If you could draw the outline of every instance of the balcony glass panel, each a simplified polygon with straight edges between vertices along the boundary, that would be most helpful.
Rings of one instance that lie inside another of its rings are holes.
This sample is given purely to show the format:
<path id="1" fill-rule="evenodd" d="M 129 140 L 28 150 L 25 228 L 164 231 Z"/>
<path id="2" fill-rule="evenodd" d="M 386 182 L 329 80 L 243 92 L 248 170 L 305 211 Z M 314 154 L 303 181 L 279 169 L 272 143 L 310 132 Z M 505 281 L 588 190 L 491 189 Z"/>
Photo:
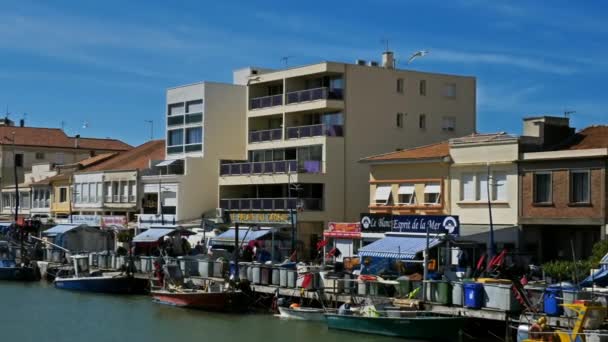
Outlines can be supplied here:
<path id="1" fill-rule="evenodd" d="M 220 208 L 226 209 L 230 209 L 229 204 L 229 200 L 220 200 Z"/>
<path id="2" fill-rule="evenodd" d="M 273 209 L 277 210 L 281 210 L 286 209 L 285 206 L 285 199 L 274 199 L 274 207 Z"/>
<path id="3" fill-rule="evenodd" d="M 319 124 L 317 125 L 301 126 L 295 127 L 291 127 L 287 128 L 287 135 L 286 133 L 288 139 L 293 139 L 310 137 L 321 136 L 334 136 L 339 137 L 343 136 L 343 127 L 340 125 L 327 125 Z"/>
<path id="4" fill-rule="evenodd" d="M 278 162 L 274 162 L 274 173 L 285 173 L 286 171 L 286 162 L 282 161 L 276 161 Z"/>
<path id="5" fill-rule="evenodd" d="M 230 174 L 233 175 L 237 175 L 241 173 L 241 164 L 230 164 Z"/>
<path id="6" fill-rule="evenodd" d="M 167 147 L 167 153 L 169 154 L 182 153 L 184 151 L 183 146 L 173 146 L 171 147 Z"/>
<path id="7" fill-rule="evenodd" d="M 240 202 L 240 209 L 242 210 L 246 210 L 251 209 L 251 200 L 249 199 L 241 199 Z"/>
<path id="8" fill-rule="evenodd" d="M 253 173 L 256 174 L 261 174 L 263 170 L 262 165 L 262 163 L 254 163 L 253 166 Z"/>
<path id="9" fill-rule="evenodd" d="M 169 126 L 180 125 L 184 124 L 184 116 L 182 115 L 178 116 L 171 116 L 167 118 L 167 125 Z"/>
<path id="10" fill-rule="evenodd" d="M 234 210 L 287 210 L 300 208 L 305 211 L 319 211 L 323 210 L 323 202 L 321 198 L 243 198 L 239 199 L 220 199 L 220 207 L 225 209 Z"/>
<path id="11" fill-rule="evenodd" d="M 185 151 L 187 152 L 191 152 L 202 151 L 202 144 L 197 144 L 193 145 L 186 145 L 185 147 Z"/>
<path id="12" fill-rule="evenodd" d="M 253 97 L 250 101 L 250 109 L 256 109 L 269 107 L 282 105 L 283 103 L 282 98 L 282 94 L 278 94 L 280 95 L 276 95 L 254 98 Z"/>
<path id="13" fill-rule="evenodd" d="M 252 209 L 256 209 L 257 210 L 262 209 L 262 200 L 258 199 L 253 199 L 251 200 L 252 204 Z"/>
<path id="14" fill-rule="evenodd" d="M 224 165 L 220 165 L 220 174 L 221 176 L 228 175 L 231 173 L 231 165 L 229 164 L 222 164 Z"/>
<path id="15" fill-rule="evenodd" d="M 240 209 L 239 202 L 241 201 L 238 199 L 233 199 L 229 200 L 229 205 L 230 209 Z"/>
<path id="16" fill-rule="evenodd" d="M 185 122 L 187 124 L 203 122 L 202 121 L 203 118 L 202 113 L 193 113 L 195 114 L 190 114 L 186 115 Z"/>
<path id="17" fill-rule="evenodd" d="M 241 173 L 243 174 L 247 174 L 251 173 L 252 165 L 250 163 L 246 163 L 241 165 Z"/>
<path id="18" fill-rule="evenodd" d="M 343 99 L 343 90 L 338 88 L 334 89 L 330 89 L 326 87 L 322 87 L 320 88 L 316 88 L 303 90 L 292 92 L 286 94 L 287 100 L 287 104 L 297 103 L 302 102 L 319 100 L 324 99 Z"/>
<path id="19" fill-rule="evenodd" d="M 272 210 L 273 208 L 273 200 L 271 199 L 262 199 L 262 209 L 267 210 Z"/>
<path id="20" fill-rule="evenodd" d="M 264 168 L 264 173 L 273 173 L 274 169 L 273 166 L 273 162 L 265 162 L 264 164 L 263 162 Z"/>
<path id="21" fill-rule="evenodd" d="M 249 142 L 252 143 L 267 141 L 281 140 L 282 138 L 282 128 L 277 128 L 279 129 L 263 130 L 257 131 L 253 131 L 249 133 Z"/>

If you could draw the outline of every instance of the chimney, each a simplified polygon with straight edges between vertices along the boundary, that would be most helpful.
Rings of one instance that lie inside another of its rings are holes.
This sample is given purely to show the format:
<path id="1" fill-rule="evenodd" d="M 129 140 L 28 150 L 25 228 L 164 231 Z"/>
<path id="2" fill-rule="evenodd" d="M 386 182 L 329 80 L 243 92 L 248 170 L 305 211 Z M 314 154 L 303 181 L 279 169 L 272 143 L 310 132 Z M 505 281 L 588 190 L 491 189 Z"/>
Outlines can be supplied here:
<path id="1" fill-rule="evenodd" d="M 571 127 L 570 126 L 569 118 L 565 117 L 547 116 L 541 116 L 537 117 L 529 117 L 523 119 L 523 133 L 522 137 L 534 146 L 533 149 L 538 149 L 543 150 L 549 147 L 557 145 L 575 134 L 575 128 Z"/>
<path id="2" fill-rule="evenodd" d="M 382 53 L 382 66 L 387 69 L 394 69 L 395 67 L 394 56 L 393 52 L 389 51 L 386 51 Z"/>
<path id="3" fill-rule="evenodd" d="M 19 124 L 20 127 L 24 127 L 25 125 L 25 119 L 20 119 Z"/>
<path id="4" fill-rule="evenodd" d="M 76 149 L 79 148 L 79 140 L 80 136 L 78 133 L 75 137 L 74 143 L 75 141 L 75 147 Z"/>

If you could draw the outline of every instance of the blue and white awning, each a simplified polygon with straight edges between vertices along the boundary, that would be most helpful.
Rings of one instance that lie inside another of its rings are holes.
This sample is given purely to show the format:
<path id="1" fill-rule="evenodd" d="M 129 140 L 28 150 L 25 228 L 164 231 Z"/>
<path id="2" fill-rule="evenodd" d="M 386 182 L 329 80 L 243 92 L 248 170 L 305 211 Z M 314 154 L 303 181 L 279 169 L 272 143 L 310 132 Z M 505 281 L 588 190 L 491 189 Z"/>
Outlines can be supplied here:
<path id="1" fill-rule="evenodd" d="M 151 228 L 139 234 L 133 238 L 133 242 L 137 243 L 150 242 L 157 242 L 161 238 L 174 232 L 176 229 L 156 228 Z"/>
<path id="2" fill-rule="evenodd" d="M 253 240 L 257 240 L 273 232 L 269 229 L 255 230 L 239 229 L 239 240 L 241 244 L 246 244 Z M 230 229 L 225 232 L 212 239 L 212 245 L 234 245 L 235 239 L 235 229 Z"/>
<path id="3" fill-rule="evenodd" d="M 361 257 L 376 257 L 396 259 L 411 260 L 415 258 L 416 254 L 425 250 L 426 246 L 426 237 L 422 236 L 388 236 L 359 249 L 358 254 Z M 429 243 L 429 248 L 434 247 L 441 243 L 441 240 L 434 238 L 430 238 Z"/>
<path id="4" fill-rule="evenodd" d="M 81 226 L 82 225 L 74 224 L 60 224 L 42 232 L 43 235 L 48 236 L 55 236 L 61 234 L 63 234 L 76 228 Z"/>

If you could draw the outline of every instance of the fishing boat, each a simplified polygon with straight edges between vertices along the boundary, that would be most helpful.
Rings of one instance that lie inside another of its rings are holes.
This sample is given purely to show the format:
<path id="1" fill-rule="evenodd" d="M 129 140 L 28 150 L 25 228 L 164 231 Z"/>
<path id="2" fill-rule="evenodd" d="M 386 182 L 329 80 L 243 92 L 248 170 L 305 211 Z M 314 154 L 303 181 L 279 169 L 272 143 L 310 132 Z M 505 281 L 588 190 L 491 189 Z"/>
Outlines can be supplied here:
<path id="1" fill-rule="evenodd" d="M 281 318 L 298 320 L 315 321 L 325 321 L 325 310 L 321 309 L 322 308 L 302 307 L 297 305 L 293 305 L 289 307 L 278 306 L 278 310 L 280 314 L 279 317 Z"/>
<path id="2" fill-rule="evenodd" d="M 73 274 L 68 276 L 58 275 L 53 282 L 55 287 L 59 289 L 78 291 L 115 294 L 138 294 L 145 293 L 149 282 L 145 279 L 141 279 L 135 278 L 131 273 L 113 272 L 106 273 L 98 272 L 90 273 L 88 269 L 88 256 L 81 255 L 71 256 L 74 264 Z"/>
<path id="3" fill-rule="evenodd" d="M 0 280 L 25 281 L 34 281 L 38 280 L 38 274 L 35 268 L 30 266 L 23 266 L 19 265 L 12 259 L 0 259 Z"/>
<path id="4" fill-rule="evenodd" d="M 217 283 L 211 282 L 202 287 L 190 287 L 184 283 L 181 271 L 177 265 L 167 264 L 162 267 L 164 275 L 160 281 L 161 286 L 153 287 L 150 293 L 156 303 L 209 311 L 232 312 L 245 312 L 248 308 L 248 297 L 241 290 L 233 289 L 225 289 Z"/>
<path id="5" fill-rule="evenodd" d="M 452 341 L 457 340 L 460 332 L 464 328 L 466 321 L 466 317 L 444 316 L 434 314 L 412 311 L 414 312 L 408 312 L 406 317 L 372 316 L 367 316 L 352 314 L 325 314 L 326 321 L 330 329 L 346 330 L 348 331 L 413 339 L 429 340 L 434 341 Z"/>
<path id="6" fill-rule="evenodd" d="M 606 308 L 600 304 L 589 301 L 580 300 L 572 304 L 562 304 L 563 307 L 572 310 L 577 315 L 571 330 L 560 328 L 552 328 L 547 325 L 547 317 L 543 316 L 531 325 L 523 324 L 518 327 L 518 341 L 528 342 L 557 341 L 561 342 L 580 341 L 590 341 L 592 337 L 600 341 L 598 330 L 603 323 L 606 316 Z"/>

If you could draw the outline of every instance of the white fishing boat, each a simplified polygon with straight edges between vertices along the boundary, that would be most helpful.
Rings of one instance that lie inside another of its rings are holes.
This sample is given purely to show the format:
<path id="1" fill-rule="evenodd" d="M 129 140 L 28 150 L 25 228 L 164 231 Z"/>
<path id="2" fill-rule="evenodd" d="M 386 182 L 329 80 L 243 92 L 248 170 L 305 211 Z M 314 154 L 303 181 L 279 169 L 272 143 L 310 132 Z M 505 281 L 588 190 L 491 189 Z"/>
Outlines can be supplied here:
<path id="1" fill-rule="evenodd" d="M 278 308 L 281 318 L 298 320 L 315 321 L 324 321 L 325 319 L 324 315 L 326 310 L 319 308 L 305 307 L 295 306 L 287 307 L 283 307 L 279 306 Z"/>

